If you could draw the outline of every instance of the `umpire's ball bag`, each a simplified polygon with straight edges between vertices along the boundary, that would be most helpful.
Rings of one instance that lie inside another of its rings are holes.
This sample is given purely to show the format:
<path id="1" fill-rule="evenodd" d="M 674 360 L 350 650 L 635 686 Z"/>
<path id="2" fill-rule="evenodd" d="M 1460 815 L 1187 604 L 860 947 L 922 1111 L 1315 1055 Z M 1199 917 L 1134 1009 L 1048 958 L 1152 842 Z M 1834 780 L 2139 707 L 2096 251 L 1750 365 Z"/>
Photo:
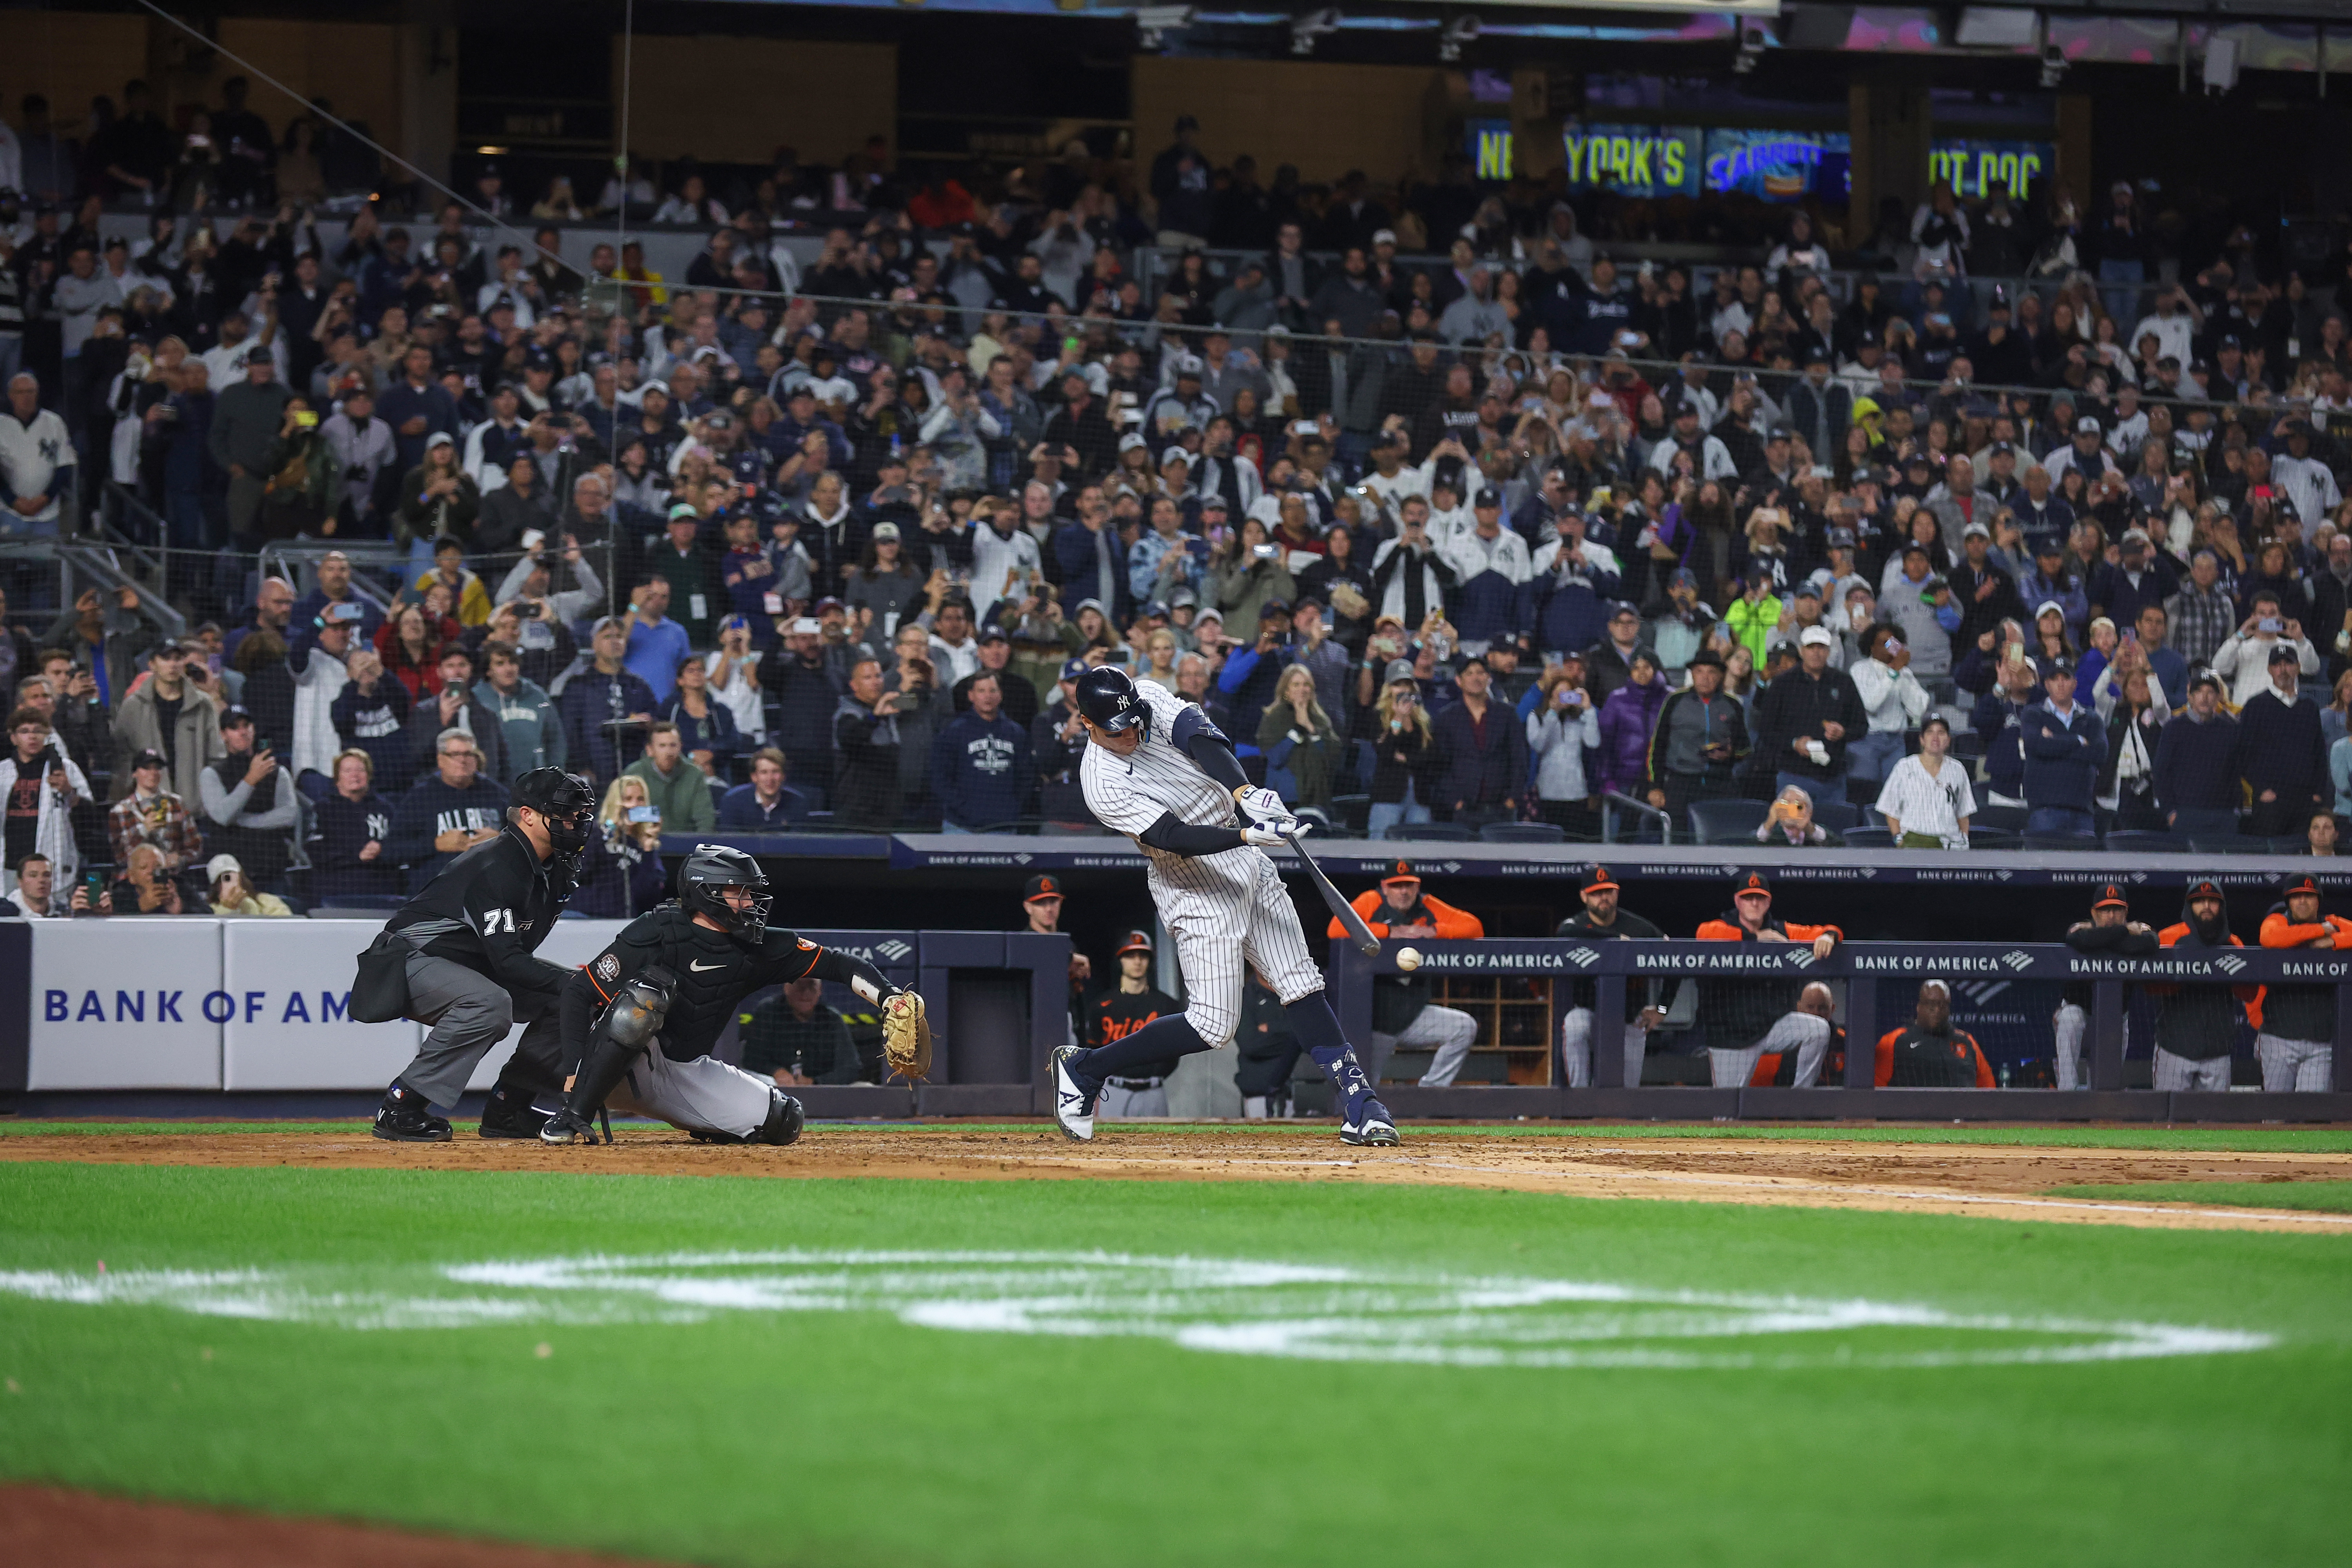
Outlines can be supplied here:
<path id="1" fill-rule="evenodd" d="M 348 1016 L 354 1021 L 370 1024 L 390 1022 L 405 1016 L 409 1002 L 404 963 L 414 949 L 403 937 L 388 931 L 380 932 L 358 959 L 356 979 L 351 994 Z"/>

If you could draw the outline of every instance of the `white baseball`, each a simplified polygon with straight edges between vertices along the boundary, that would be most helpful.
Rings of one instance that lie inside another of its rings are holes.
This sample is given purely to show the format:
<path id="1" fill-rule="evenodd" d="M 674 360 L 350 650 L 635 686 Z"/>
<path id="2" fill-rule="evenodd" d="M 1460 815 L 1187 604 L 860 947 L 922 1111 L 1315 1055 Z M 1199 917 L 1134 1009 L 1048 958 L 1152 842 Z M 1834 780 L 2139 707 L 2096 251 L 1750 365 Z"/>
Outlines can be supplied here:
<path id="1" fill-rule="evenodd" d="M 1408 946 L 1399 950 L 1395 955 L 1396 965 L 1400 972 L 1410 973 L 1416 971 L 1423 963 L 1423 956 L 1416 948 Z"/>

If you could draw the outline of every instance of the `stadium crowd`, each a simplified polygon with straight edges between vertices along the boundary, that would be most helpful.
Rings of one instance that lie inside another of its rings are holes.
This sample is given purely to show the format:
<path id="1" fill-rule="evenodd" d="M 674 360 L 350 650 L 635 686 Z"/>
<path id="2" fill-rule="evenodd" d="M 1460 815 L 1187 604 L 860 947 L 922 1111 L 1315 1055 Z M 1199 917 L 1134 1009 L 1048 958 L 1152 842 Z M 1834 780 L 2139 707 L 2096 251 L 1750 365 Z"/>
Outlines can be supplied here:
<path id="1" fill-rule="evenodd" d="M 0 350 L 16 365 L 0 422 L 1 537 L 72 533 L 102 484 L 143 500 L 179 561 L 167 591 L 194 630 L 165 639 L 136 587 L 85 592 L 38 637 L 11 626 L 0 651 L 14 698 L 8 868 L 37 846 L 57 868 L 55 897 L 153 909 L 164 893 L 77 882 L 77 857 L 213 903 L 219 851 L 266 897 L 398 891 L 495 827 L 508 781 L 547 762 L 592 774 L 607 824 L 583 907 L 625 912 L 657 888 L 662 828 L 1084 826 L 1070 680 L 1113 661 L 1202 701 L 1269 783 L 1339 832 L 1465 832 L 1539 822 L 1591 840 L 1618 802 L 1629 834 L 1961 847 L 1994 833 L 2085 844 L 2115 832 L 2331 844 L 2352 794 L 2352 397 L 2348 279 L 2268 273 L 2236 233 L 2197 255 L 2123 183 L 2095 216 L 1932 201 L 1862 247 L 1874 269 L 1842 274 L 1801 210 L 1756 264 L 1623 266 L 1588 234 L 1637 226 L 1636 205 L 1522 182 L 1487 193 L 1453 175 L 1399 198 L 1354 176 L 1321 191 L 1209 163 L 1189 120 L 1134 184 L 1073 164 L 986 193 L 861 177 L 812 266 L 775 237 L 810 216 L 772 176 L 723 205 L 688 174 L 656 216 L 708 229 L 707 247 L 676 280 L 602 243 L 583 272 L 449 204 L 416 225 L 367 206 L 328 245 L 285 138 L 232 100 L 206 133 L 269 155 L 278 180 L 159 166 L 165 142 L 131 136 L 140 93 L 59 195 L 35 126 L 15 137 L 26 200 L 0 200 Z M 161 189 L 145 240 L 101 239 L 104 202 Z M 259 577 L 252 552 L 287 541 L 325 552 L 304 582 Z M 475 194 L 512 211 L 495 169 Z"/>

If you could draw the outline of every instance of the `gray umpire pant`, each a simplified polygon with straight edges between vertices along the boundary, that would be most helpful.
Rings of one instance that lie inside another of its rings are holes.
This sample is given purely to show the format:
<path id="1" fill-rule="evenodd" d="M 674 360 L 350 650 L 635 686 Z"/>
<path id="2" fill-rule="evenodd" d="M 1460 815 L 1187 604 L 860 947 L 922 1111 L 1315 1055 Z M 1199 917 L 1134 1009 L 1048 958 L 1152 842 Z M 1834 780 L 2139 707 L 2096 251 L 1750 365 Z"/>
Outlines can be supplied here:
<path id="1" fill-rule="evenodd" d="M 443 958 L 413 952 L 406 962 L 411 1018 L 430 1027 L 413 1062 L 398 1075 L 400 1081 L 437 1107 L 455 1107 L 480 1061 L 520 1021 L 527 1026 L 512 1059 L 500 1077 L 544 1091 L 559 1089 L 562 1082 L 560 1008 L 553 994 L 516 999 L 504 987 L 466 965 Z"/>
<path id="2" fill-rule="evenodd" d="M 1814 1087 L 1832 1037 L 1831 1023 L 1815 1016 L 1791 1011 L 1777 1021 L 1761 1040 L 1741 1048 L 1709 1048 L 1712 1087 L 1747 1087 L 1763 1054 L 1796 1052 L 1793 1087 Z"/>

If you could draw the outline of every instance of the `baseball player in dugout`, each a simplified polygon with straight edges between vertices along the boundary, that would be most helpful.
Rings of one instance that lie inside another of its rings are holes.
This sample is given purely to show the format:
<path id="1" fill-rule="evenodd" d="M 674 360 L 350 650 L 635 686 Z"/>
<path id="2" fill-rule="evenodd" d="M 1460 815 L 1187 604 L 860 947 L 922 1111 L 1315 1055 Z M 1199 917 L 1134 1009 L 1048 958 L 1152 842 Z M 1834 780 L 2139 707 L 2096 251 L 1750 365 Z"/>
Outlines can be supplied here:
<path id="1" fill-rule="evenodd" d="M 887 1055 L 911 1079 L 928 1068 L 929 1043 L 920 995 L 896 987 L 868 963 L 767 925 L 772 890 L 753 858 L 730 847 L 699 844 L 679 871 L 680 896 L 633 921 L 597 957 L 571 975 L 562 994 L 562 1029 L 568 1054 L 580 1064 L 563 1106 L 539 1133 L 551 1145 L 596 1141 L 593 1121 L 601 1109 L 621 1110 L 665 1121 L 706 1142 L 790 1144 L 804 1124 L 802 1104 L 775 1083 L 718 1060 L 709 1054 L 743 998 L 754 990 L 811 978 L 842 983 L 884 1014 Z M 909 1055 L 908 1034 L 920 1033 L 919 1060 Z"/>
<path id="2" fill-rule="evenodd" d="M 2167 983 L 2150 983 L 2144 988 L 2159 999 L 2151 1074 L 2153 1089 L 2161 1092 L 2198 1090 L 2225 1092 L 2230 1089 L 2232 1044 L 2242 1005 L 2259 1032 L 2262 1026 L 2262 987 Z M 2189 951 L 2245 945 L 2231 930 L 2224 891 L 2210 879 L 2193 881 L 2185 891 L 2182 921 L 2158 932 L 2159 947 Z"/>
<path id="3" fill-rule="evenodd" d="M 1377 976 L 1373 990 L 1371 1075 L 1376 1082 L 1390 1055 L 1399 1049 L 1430 1049 L 1434 1053 L 1430 1068 L 1419 1080 L 1420 1087 L 1449 1087 L 1460 1072 L 1478 1030 L 1472 1015 L 1433 1004 L 1432 982 L 1423 975 Z M 1473 940 L 1485 936 L 1483 922 L 1475 915 L 1423 895 L 1420 876 L 1407 861 L 1397 861 L 1377 888 L 1359 895 L 1351 903 L 1375 937 Z M 1349 933 L 1336 916 L 1328 922 L 1328 937 L 1344 941 Z"/>
<path id="4" fill-rule="evenodd" d="M 1181 1004 L 1149 984 L 1154 947 L 1148 933 L 1137 931 L 1127 933 L 1116 955 L 1120 976 L 1116 985 L 1096 993 L 1085 1008 L 1087 1047 L 1097 1047 L 1127 1038 L 1161 1017 L 1181 1014 Z M 1105 1080 L 1095 1112 L 1100 1118 L 1118 1120 L 1170 1116 L 1166 1083 L 1180 1058 L 1171 1057 L 1160 1061 L 1137 1064 Z"/>
<path id="5" fill-rule="evenodd" d="M 1030 877 L 1024 887 L 1023 909 L 1028 932 L 1034 934 L 1060 934 L 1059 921 L 1066 901 L 1061 879 L 1047 874 Z M 1083 1016 L 1093 977 L 1090 960 L 1085 952 L 1074 950 L 1069 962 L 1070 1015 L 1074 1020 Z"/>
<path id="6" fill-rule="evenodd" d="M 1951 1023 L 1949 986 L 1940 979 L 1928 979 L 1920 985 L 1912 1024 L 1889 1031 L 1877 1041 L 1874 1078 L 1876 1087 L 1994 1088 L 1997 1082 L 1980 1047 L 1970 1034 Z"/>
<path id="7" fill-rule="evenodd" d="M 1341 1138 L 1351 1144 L 1393 1144 L 1398 1133 L 1329 1006 L 1288 891 L 1265 851 L 1306 831 L 1274 791 L 1251 786 L 1227 739 L 1201 709 L 1155 681 L 1135 679 L 1114 667 L 1099 667 L 1080 676 L 1073 694 L 1088 739 L 1079 773 L 1087 804 L 1099 822 L 1133 838 L 1146 853 L 1149 885 L 1162 922 L 1175 942 L 1188 1000 L 1184 1011 L 1160 1017 L 1124 1038 L 1088 1050 L 1065 1046 L 1052 1055 L 1057 1122 L 1067 1137 L 1091 1140 L 1097 1096 L 1107 1080 L 1168 1059 L 1223 1047 L 1236 1038 L 1248 969 L 1253 968 L 1275 989 L 1301 1043 L 1333 1083 L 1340 1101 Z"/>
<path id="8" fill-rule="evenodd" d="M 493 1089 L 478 1129 L 484 1138 L 530 1138 L 548 1119 L 530 1103 L 537 1095 L 561 1089 L 563 1058 L 556 1016 L 558 997 L 571 970 L 535 956 L 573 892 L 577 864 L 598 802 L 587 781 L 549 766 L 518 778 L 503 826 L 496 836 L 456 856 L 392 918 L 379 942 L 403 946 L 407 1003 L 404 1016 L 430 1027 L 415 1058 L 391 1084 L 375 1116 L 373 1136 L 394 1142 L 443 1142 L 452 1138 L 452 1126 L 431 1108 L 456 1105 L 480 1060 L 520 1022 L 526 1030 Z"/>
<path id="9" fill-rule="evenodd" d="M 1803 991 L 1784 978 L 1703 980 L 1700 995 L 1700 1017 L 1707 1034 L 1712 1086 L 1721 1089 L 1748 1086 L 1762 1056 L 1795 1054 L 1793 1087 L 1809 1088 L 1817 1083 L 1832 1038 L 1828 1019 L 1800 1006 Z M 1843 935 L 1837 926 L 1786 922 L 1771 913 L 1772 893 L 1768 878 L 1752 870 L 1734 884 L 1734 910 L 1699 925 L 1696 940 L 1759 943 L 1810 942 L 1818 958 L 1827 958 Z"/>
<path id="10" fill-rule="evenodd" d="M 2068 948 L 2084 954 L 2112 957 L 2142 956 L 2158 952 L 2158 942 L 2154 928 L 2130 918 L 2127 896 L 2119 882 L 2102 885 L 2087 921 L 2077 922 L 2063 936 Z M 2080 1086 L 2082 1052 L 2090 1010 L 2094 1004 L 2095 981 L 2068 980 L 2062 995 L 2062 1005 L 2053 1016 L 2053 1082 L 2058 1089 L 2074 1090 Z"/>
<path id="11" fill-rule="evenodd" d="M 1556 937 L 1587 940 L 1662 940 L 1665 933 L 1648 919 L 1621 907 L 1621 887 L 1609 868 L 1595 865 L 1580 880 L 1580 912 L 1559 924 Z M 1586 1088 L 1592 1084 L 1592 1044 L 1599 983 L 1587 975 L 1565 981 L 1567 1008 L 1561 1022 L 1561 1054 L 1567 1087 Z M 1648 1034 L 1664 1022 L 1665 1015 L 1651 993 L 1654 986 L 1628 980 L 1624 1006 L 1623 1086 L 1640 1086 Z"/>
<path id="12" fill-rule="evenodd" d="M 2336 995 L 2333 985 L 2267 985 L 2261 998 L 2255 1045 L 2266 1091 L 2326 1091 L 2332 1082 L 2332 1041 L 2335 1034 Z M 2259 931 L 2260 946 L 2268 949 L 2313 949 L 2329 952 L 2352 948 L 2352 920 L 2321 913 L 2321 891 L 2315 879 L 2307 873 L 2294 873 L 2283 880 L 2280 900 L 2265 915 Z"/>

